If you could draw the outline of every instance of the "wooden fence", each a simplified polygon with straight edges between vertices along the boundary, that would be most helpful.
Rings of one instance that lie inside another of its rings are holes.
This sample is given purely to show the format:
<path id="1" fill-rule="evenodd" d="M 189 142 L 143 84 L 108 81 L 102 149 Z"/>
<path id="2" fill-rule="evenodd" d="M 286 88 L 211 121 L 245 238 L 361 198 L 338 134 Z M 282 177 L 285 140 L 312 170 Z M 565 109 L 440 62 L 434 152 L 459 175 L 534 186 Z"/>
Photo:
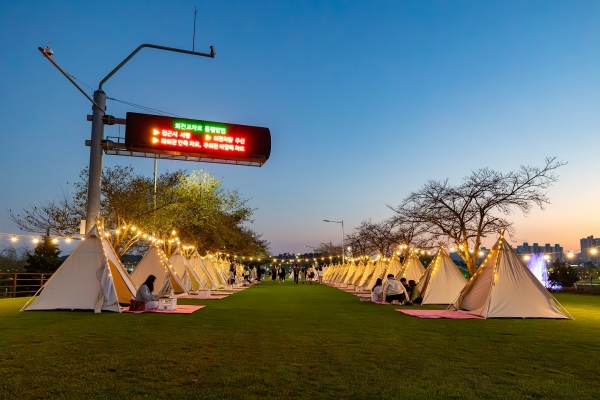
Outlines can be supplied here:
<path id="1" fill-rule="evenodd" d="M 25 272 L 10 273 L 0 272 L 0 298 L 9 298 L 33 296 L 38 291 L 42 285 L 48 281 L 52 275 L 52 273 L 23 273 Z"/>

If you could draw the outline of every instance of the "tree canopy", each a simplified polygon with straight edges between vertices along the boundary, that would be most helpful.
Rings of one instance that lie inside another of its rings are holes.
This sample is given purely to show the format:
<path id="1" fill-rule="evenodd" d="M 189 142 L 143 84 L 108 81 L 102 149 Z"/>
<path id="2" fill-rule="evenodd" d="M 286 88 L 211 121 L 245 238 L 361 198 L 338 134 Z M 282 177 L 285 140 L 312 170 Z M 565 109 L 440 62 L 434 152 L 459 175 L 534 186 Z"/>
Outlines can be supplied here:
<path id="1" fill-rule="evenodd" d="M 221 252 L 235 254 L 266 256 L 269 244 L 248 226 L 254 211 L 238 191 L 223 188 L 221 182 L 205 171 L 195 171 L 188 173 L 182 170 L 164 173 L 157 177 L 156 192 L 153 177 L 136 173 L 131 165 L 104 168 L 101 191 L 101 209 L 100 214 L 103 225 L 111 235 L 107 237 L 119 255 L 144 252 L 149 247 L 149 236 L 161 240 L 168 254 L 177 245 L 183 244 L 197 248 L 201 254 Z M 45 232 L 59 236 L 72 236 L 78 233 L 80 220 L 85 219 L 87 196 L 87 180 L 88 172 L 85 168 L 80 174 L 79 180 L 73 184 L 73 194 L 65 191 L 57 199 L 44 201 L 38 206 L 27 205 L 18 214 L 9 209 L 9 217 L 25 231 L 38 233 Z"/>

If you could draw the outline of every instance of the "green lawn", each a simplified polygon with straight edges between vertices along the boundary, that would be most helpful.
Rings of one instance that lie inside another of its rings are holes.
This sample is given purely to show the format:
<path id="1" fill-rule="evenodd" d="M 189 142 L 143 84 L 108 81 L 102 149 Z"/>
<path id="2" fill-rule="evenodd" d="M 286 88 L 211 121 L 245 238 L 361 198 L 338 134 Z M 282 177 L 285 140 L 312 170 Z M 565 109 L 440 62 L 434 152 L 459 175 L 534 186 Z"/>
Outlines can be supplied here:
<path id="1" fill-rule="evenodd" d="M 397 398 L 534 398 L 571 399 L 600 398 L 600 296 L 558 295 L 559 299 L 577 320 L 426 320 L 406 316 L 394 311 L 395 306 L 383 306 L 360 302 L 357 297 L 333 288 L 316 285 L 295 285 L 289 281 L 284 284 L 266 282 L 220 301 L 181 301 L 180 304 L 207 304 L 206 308 L 191 315 L 124 314 L 81 312 L 18 312 L 26 299 L 0 299 L 0 398 L 169 398 L 173 399 L 202 398 Z"/>

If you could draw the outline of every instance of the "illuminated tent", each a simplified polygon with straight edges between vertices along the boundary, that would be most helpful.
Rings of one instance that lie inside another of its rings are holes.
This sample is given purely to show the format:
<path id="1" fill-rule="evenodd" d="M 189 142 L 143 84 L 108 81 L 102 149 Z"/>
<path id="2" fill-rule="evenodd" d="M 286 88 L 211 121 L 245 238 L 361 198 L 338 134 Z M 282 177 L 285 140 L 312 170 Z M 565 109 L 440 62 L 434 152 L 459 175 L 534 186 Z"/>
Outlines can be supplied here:
<path id="1" fill-rule="evenodd" d="M 354 276 L 357 270 L 357 266 L 352 260 L 348 265 L 348 272 L 344 280 L 344 283 L 347 284 L 351 284 L 353 276 Z"/>
<path id="2" fill-rule="evenodd" d="M 395 276 L 396 276 L 400 273 L 401 269 L 401 264 L 396 254 L 393 254 L 392 258 L 387 268 L 387 271 L 383 274 L 383 278 L 382 280 L 383 282 L 387 281 L 387 275 L 391 274 Z"/>
<path id="3" fill-rule="evenodd" d="M 351 284 L 355 286 L 359 283 L 365 271 L 366 267 L 367 267 L 365 263 L 361 260 L 357 266 L 357 270 L 353 277 L 351 281 Z"/>
<path id="4" fill-rule="evenodd" d="M 568 318 L 561 310 L 561 306 L 532 273 L 521 259 L 501 235 L 498 240 L 477 271 L 462 290 L 457 298 L 449 308 L 471 314 L 478 315 L 485 318 Z"/>
<path id="5" fill-rule="evenodd" d="M 102 231 L 95 225 L 87 234 L 85 238 L 69 256 L 52 276 L 42 287 L 27 304 L 21 310 L 53 310 L 57 309 L 82 310 L 93 310 L 97 313 L 104 311 L 120 312 L 119 300 L 127 304 L 135 295 L 136 290 L 128 275 L 120 263 L 111 245 L 103 238 Z"/>
<path id="6" fill-rule="evenodd" d="M 381 279 L 386 269 L 386 266 L 385 261 L 383 258 L 379 258 L 377 261 L 374 271 L 368 281 L 366 285 L 366 288 L 370 290 L 374 287 L 377 280 L 377 279 Z"/>
<path id="7" fill-rule="evenodd" d="M 215 288 L 220 288 L 224 287 L 226 283 L 216 269 L 212 262 L 212 256 L 207 256 L 202 259 L 202 262 L 205 267 L 206 271 L 209 273 L 212 278 L 212 281 L 216 283 L 217 287 Z"/>
<path id="8" fill-rule="evenodd" d="M 402 271 L 395 278 L 399 280 L 404 277 L 407 281 L 414 280 L 417 284 L 421 277 L 425 272 L 425 269 L 415 252 L 411 252 L 407 258 L 405 262 Z"/>
<path id="9" fill-rule="evenodd" d="M 457 297 L 466 284 L 467 280 L 442 247 L 438 251 L 435 257 L 421 278 L 417 286 L 423 299 L 422 304 L 451 304 Z"/>
<path id="10" fill-rule="evenodd" d="M 196 250 L 192 255 L 189 260 L 190 265 L 200 280 L 201 286 L 204 288 L 217 289 L 218 285 L 213 278 L 208 272 L 204 264 L 202 259 Z"/>
<path id="11" fill-rule="evenodd" d="M 153 243 L 147 252 L 131 274 L 131 278 L 138 287 L 142 285 L 149 275 L 153 275 L 157 278 L 154 284 L 155 289 L 154 293 L 158 295 L 163 294 L 169 294 L 171 289 L 177 294 L 188 294 L 184 284 L 169 262 L 164 252 Z"/>
<path id="12" fill-rule="evenodd" d="M 375 270 L 375 265 L 373 261 L 369 260 L 360 279 L 356 285 L 356 286 L 363 287 L 367 284 L 368 280 L 371 276 Z"/>
<path id="13" fill-rule="evenodd" d="M 193 292 L 199 290 L 199 279 L 195 273 L 190 267 L 189 263 L 178 247 L 171 255 L 169 258 L 169 262 L 183 283 L 185 287 L 188 292 Z"/>

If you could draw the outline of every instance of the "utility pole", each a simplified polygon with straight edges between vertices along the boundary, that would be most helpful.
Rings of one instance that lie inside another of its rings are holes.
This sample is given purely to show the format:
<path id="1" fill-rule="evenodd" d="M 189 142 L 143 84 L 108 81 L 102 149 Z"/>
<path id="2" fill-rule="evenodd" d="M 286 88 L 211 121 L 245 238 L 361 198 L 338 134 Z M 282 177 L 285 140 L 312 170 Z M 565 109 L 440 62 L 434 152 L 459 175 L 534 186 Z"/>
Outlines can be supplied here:
<path id="1" fill-rule="evenodd" d="M 103 155 L 102 142 L 104 138 L 104 124 L 114 124 L 114 117 L 105 114 L 106 108 L 106 94 L 103 90 L 103 85 L 134 56 L 143 48 L 149 48 L 199 56 L 214 58 L 216 54 L 214 46 L 210 46 L 210 53 L 204 53 L 169 47 L 162 46 L 151 44 L 142 44 L 131 53 L 100 82 L 98 89 L 94 93 L 93 100 L 52 58 L 53 52 L 48 45 L 45 49 L 40 47 L 37 49 L 75 86 L 92 102 L 93 106 L 91 134 L 90 159 L 88 185 L 87 213 L 86 218 L 86 234 L 95 225 L 96 221 L 100 214 L 101 194 L 102 159 Z"/>

